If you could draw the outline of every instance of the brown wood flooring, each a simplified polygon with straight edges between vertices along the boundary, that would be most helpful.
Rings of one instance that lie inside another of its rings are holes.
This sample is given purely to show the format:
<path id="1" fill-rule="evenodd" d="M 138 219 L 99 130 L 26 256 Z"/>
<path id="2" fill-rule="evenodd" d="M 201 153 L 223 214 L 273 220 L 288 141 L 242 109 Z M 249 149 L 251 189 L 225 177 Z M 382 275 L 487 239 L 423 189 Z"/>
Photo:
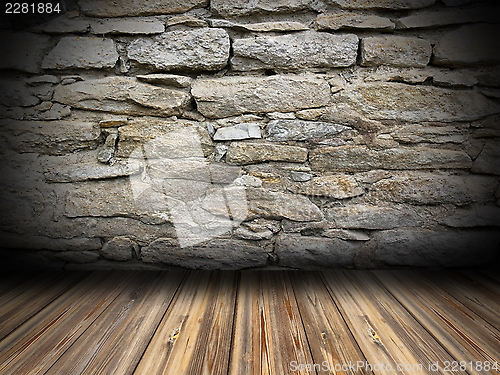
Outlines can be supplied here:
<path id="1" fill-rule="evenodd" d="M 483 271 L 338 271 L 244 271 L 106 272 L 14 273 L 3 276 L 0 285 L 0 375 L 47 374 L 54 375 L 109 374 L 151 375 L 165 374 L 406 374 L 500 374 L 500 277 L 493 272 Z"/>

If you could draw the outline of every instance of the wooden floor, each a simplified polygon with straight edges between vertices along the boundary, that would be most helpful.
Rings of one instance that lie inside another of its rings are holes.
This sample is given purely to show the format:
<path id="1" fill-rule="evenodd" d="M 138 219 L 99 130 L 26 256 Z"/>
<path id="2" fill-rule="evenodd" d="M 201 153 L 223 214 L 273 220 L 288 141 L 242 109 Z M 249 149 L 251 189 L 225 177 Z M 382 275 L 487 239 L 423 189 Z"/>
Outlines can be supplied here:
<path id="1" fill-rule="evenodd" d="M 417 271 L 231 272 L 157 272 L 14 274 L 4 277 L 0 284 L 0 375 L 47 374 L 134 374 L 138 375 L 173 374 L 376 374 L 416 373 L 465 374 L 500 374 L 500 277 L 488 271 L 434 272 Z"/>

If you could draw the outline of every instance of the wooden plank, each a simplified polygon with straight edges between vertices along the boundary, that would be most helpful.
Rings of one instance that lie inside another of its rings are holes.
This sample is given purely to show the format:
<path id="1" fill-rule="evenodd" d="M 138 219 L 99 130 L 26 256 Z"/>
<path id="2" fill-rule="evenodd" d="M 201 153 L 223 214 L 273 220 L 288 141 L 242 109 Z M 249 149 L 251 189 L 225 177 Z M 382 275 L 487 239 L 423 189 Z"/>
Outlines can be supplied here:
<path id="1" fill-rule="evenodd" d="M 291 272 L 292 283 L 298 306 L 311 349 L 314 363 L 319 365 L 316 372 L 320 374 L 373 374 L 373 372 L 362 367 L 357 369 L 348 365 L 360 362 L 367 362 L 365 358 L 338 309 L 327 290 L 325 285 L 317 272 Z"/>
<path id="2" fill-rule="evenodd" d="M 72 344 L 93 322 L 119 294 L 133 278 L 135 274 L 115 272 L 111 273 L 95 272 L 68 290 L 0 342 L 0 374 L 5 375 L 27 375 L 44 374 Z"/>
<path id="3" fill-rule="evenodd" d="M 130 283 L 112 303 L 57 361 L 46 374 L 76 374 L 132 374 L 161 319 L 165 313 L 186 272 L 146 272 L 141 274 Z"/>
<path id="4" fill-rule="evenodd" d="M 492 277 L 491 278 L 492 274 L 487 273 L 483 272 L 471 271 L 464 271 L 460 270 L 459 273 L 475 284 L 479 284 L 500 296 L 500 281 L 499 281 Z"/>
<path id="5" fill-rule="evenodd" d="M 412 316 L 370 273 L 362 271 L 351 272 L 325 271 L 323 274 L 329 290 L 360 347 L 372 368 L 375 374 L 393 374 L 396 370 L 403 374 L 426 373 L 447 373 L 441 369 L 445 361 L 453 361 L 453 359 L 436 341 Z M 437 363 L 441 366 L 437 371 L 432 371 L 432 364 Z"/>
<path id="6" fill-rule="evenodd" d="M 42 290 L 55 279 L 61 277 L 62 272 L 56 272 L 52 273 L 41 273 L 34 275 L 23 282 L 21 282 L 0 295 L 0 306 L 4 309 L 8 309 L 9 304 L 15 304 L 19 302 L 23 303 L 32 299 L 36 296 L 38 291 Z"/>
<path id="7" fill-rule="evenodd" d="M 444 347 L 459 361 L 473 362 L 480 361 L 498 362 L 498 353 L 500 353 L 500 336 L 497 331 L 483 324 L 483 320 L 478 318 L 473 312 L 464 307 L 459 309 L 456 308 L 456 303 L 450 303 L 449 295 L 437 289 L 430 283 L 424 282 L 423 278 L 413 277 L 411 271 L 398 272 L 394 271 L 375 271 L 376 275 L 387 288 Z M 467 367 L 467 371 L 472 374 L 498 373 L 496 372 L 478 371 L 475 366 Z"/>
<path id="8" fill-rule="evenodd" d="M 46 274 L 40 274 L 27 283 L 23 283 L 17 287 L 10 289 L 10 292 L 5 294 L 11 295 L 8 301 L 3 303 L 0 308 L 0 341 L 24 322 L 34 315 L 78 282 L 89 274 L 81 272 L 72 272 L 70 273 Z"/>

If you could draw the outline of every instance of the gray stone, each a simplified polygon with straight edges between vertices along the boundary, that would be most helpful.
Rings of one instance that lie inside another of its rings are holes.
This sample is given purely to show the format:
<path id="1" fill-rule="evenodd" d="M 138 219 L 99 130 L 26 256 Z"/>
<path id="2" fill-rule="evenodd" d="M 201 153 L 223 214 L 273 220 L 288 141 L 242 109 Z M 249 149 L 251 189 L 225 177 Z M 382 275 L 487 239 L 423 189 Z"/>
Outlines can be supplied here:
<path id="1" fill-rule="evenodd" d="M 190 87 L 193 80 L 192 78 L 185 76 L 170 74 L 148 74 L 146 75 L 138 75 L 136 78 L 142 81 L 149 82 L 147 83 L 161 84 L 183 88 Z"/>
<path id="2" fill-rule="evenodd" d="M 169 18 L 166 24 L 167 28 L 168 27 L 176 25 L 183 25 L 191 27 L 207 27 L 208 23 L 205 21 L 195 17 L 188 15 L 183 15 L 179 16 L 176 16 Z"/>
<path id="3" fill-rule="evenodd" d="M 122 177 L 137 174 L 142 172 L 143 168 L 142 164 L 136 161 L 134 162 L 128 162 L 118 161 L 110 165 L 104 165 L 97 162 L 93 163 L 65 164 L 64 161 L 60 163 L 56 163 L 48 168 L 44 174 L 46 180 L 50 182 L 74 182 Z"/>
<path id="4" fill-rule="evenodd" d="M 311 180 L 314 176 L 311 174 L 305 172 L 295 171 L 291 171 L 290 173 L 290 177 L 292 181 L 299 182 L 305 182 Z"/>
<path id="5" fill-rule="evenodd" d="M 497 36 L 500 30 L 498 25 L 477 24 L 464 26 L 457 30 L 449 32 L 434 46 L 434 53 L 433 64 L 448 67 L 457 67 L 486 65 L 494 65 L 500 63 L 500 46 L 497 42 Z"/>
<path id="6" fill-rule="evenodd" d="M 163 33 L 165 29 L 164 25 L 161 21 L 154 19 L 126 18 L 121 19 L 115 19 L 99 20 L 91 22 L 90 26 L 93 33 L 101 35 L 104 34 L 156 34 Z"/>
<path id="7" fill-rule="evenodd" d="M 309 199 L 303 196 L 278 192 L 274 192 L 263 189 L 246 188 L 247 193 L 249 217 L 246 219 L 251 219 L 261 217 L 278 220 L 283 219 L 287 219 L 300 222 L 307 221 L 322 221 L 323 215 L 317 206 L 312 203 Z"/>
<path id="8" fill-rule="evenodd" d="M 258 123 L 242 123 L 231 126 L 223 127 L 218 129 L 213 137 L 213 139 L 218 141 L 235 140 L 262 138 L 260 126 Z"/>
<path id="9" fill-rule="evenodd" d="M 306 108 L 322 107 L 330 101 L 330 88 L 327 82 L 323 80 L 310 75 L 278 75 L 267 77 L 228 77 L 212 79 L 197 79 L 193 84 L 191 92 L 195 98 L 200 112 L 205 116 L 211 118 L 220 118 L 252 112 L 263 113 L 279 111 L 288 112 Z"/>
<path id="10" fill-rule="evenodd" d="M 224 29 L 215 29 L 203 28 L 194 30 L 182 31 L 170 31 L 165 33 L 160 36 L 152 38 L 142 38 L 134 40 L 128 47 L 128 55 L 129 59 L 161 71 L 180 70 L 193 70 L 197 71 L 204 70 L 220 70 L 226 66 L 229 58 L 230 44 L 229 36 Z"/>
<path id="11" fill-rule="evenodd" d="M 307 182 L 293 185 L 289 187 L 289 190 L 296 193 L 313 196 L 321 196 L 339 199 L 349 198 L 361 195 L 365 192 L 358 184 L 354 178 L 348 175 L 338 174 L 337 175 L 316 177 Z"/>
<path id="12" fill-rule="evenodd" d="M 472 172 L 476 173 L 489 174 L 500 175 L 500 145 L 498 141 L 494 143 L 487 143 L 483 148 L 481 152 L 477 158 L 474 162 L 472 168 Z"/>
<path id="13" fill-rule="evenodd" d="M 299 22 L 289 21 L 276 21 L 274 22 L 269 22 L 246 24 L 233 24 L 232 28 L 255 32 L 274 32 L 297 31 L 302 31 L 310 29 L 303 24 Z"/>
<path id="14" fill-rule="evenodd" d="M 480 206 L 469 209 L 458 209 L 451 215 L 443 218 L 439 220 L 439 223 L 452 227 L 462 228 L 473 227 L 480 227 L 484 226 L 488 227 L 493 226 L 500 226 L 500 208 L 493 206 Z"/>
<path id="15" fill-rule="evenodd" d="M 71 263 L 79 263 L 77 264 L 91 263 L 97 261 L 100 255 L 96 252 L 88 251 L 79 252 L 73 251 L 65 251 L 54 255 L 55 257 Z"/>
<path id="16" fill-rule="evenodd" d="M 319 233 L 323 234 L 328 227 L 328 222 L 325 220 L 313 222 L 297 222 L 286 219 L 281 220 L 281 227 L 284 233 L 300 233 L 304 235 L 310 235 L 314 234 L 315 235 Z"/>
<path id="17" fill-rule="evenodd" d="M 42 31 L 48 33 L 58 34 L 71 33 L 86 33 L 89 29 L 89 21 L 84 19 L 69 19 L 65 16 L 61 16 L 47 23 L 40 26 L 37 26 L 33 29 Z"/>
<path id="18" fill-rule="evenodd" d="M 245 241 L 239 240 L 223 239 L 213 240 L 204 244 L 191 247 L 187 247 L 181 248 L 177 243 L 177 241 L 169 238 L 160 238 L 152 243 L 148 246 L 141 249 L 141 256 L 143 261 L 149 263 L 162 263 L 194 269 L 211 269 L 234 270 L 251 267 L 260 267 L 265 265 L 268 256 L 264 249 Z"/>
<path id="19" fill-rule="evenodd" d="M 498 244 L 500 240 L 499 233 L 495 231 L 450 231 L 442 232 L 420 229 L 412 230 L 394 230 L 379 232 L 373 236 L 378 244 L 375 254 L 376 260 L 392 266 L 435 267 L 470 267 L 488 264 L 494 260 Z"/>
<path id="20" fill-rule="evenodd" d="M 341 35 L 335 35 L 313 31 L 305 31 L 292 34 L 276 36 L 258 36 L 253 38 L 235 39 L 233 43 L 234 56 L 231 61 L 232 68 L 237 71 L 244 71 L 260 69 L 270 69 L 293 70 L 309 68 L 345 67 L 355 64 L 357 55 L 358 39 L 355 34 Z"/>
<path id="21" fill-rule="evenodd" d="M 373 15 L 364 15 L 356 13 L 346 12 L 330 15 L 323 15 L 318 17 L 315 22 L 316 29 L 322 30 L 356 29 L 375 30 L 391 30 L 395 28 L 394 24 L 390 19 Z"/>
<path id="22" fill-rule="evenodd" d="M 489 68 L 484 68 L 474 73 L 480 85 L 485 86 L 500 87 L 500 68 L 498 67 L 493 67 Z"/>
<path id="23" fill-rule="evenodd" d="M 473 165 L 471 159 L 465 152 L 440 149 L 426 148 L 396 148 L 381 150 L 372 150 L 364 146 L 341 146 L 337 147 L 327 147 L 316 149 L 310 152 L 309 160 L 313 170 L 328 171 L 360 172 L 375 169 L 389 169 L 393 170 L 404 169 L 469 168 Z"/>
<path id="24" fill-rule="evenodd" d="M 343 207 L 336 207 L 328 209 L 327 214 L 327 220 L 331 221 L 336 228 L 344 228 L 367 229 L 373 230 L 388 229 L 402 227 L 417 226 L 421 224 L 421 220 L 415 213 L 408 209 L 403 207 L 394 208 L 360 204 Z"/>
<path id="25" fill-rule="evenodd" d="M 258 13 L 290 13 L 294 11 L 302 10 L 307 8 L 311 0 L 258 0 L 250 2 L 243 0 L 213 0 L 210 2 L 211 10 L 222 16 L 239 16 Z"/>
<path id="26" fill-rule="evenodd" d="M 458 88 L 467 87 L 471 87 L 477 84 L 478 81 L 472 74 L 465 72 L 449 71 L 441 72 L 436 72 L 433 76 L 433 83 L 438 86 L 447 87 Z"/>
<path id="27" fill-rule="evenodd" d="M 2 57 L 0 60 L 0 69 L 11 69 L 31 73 L 38 73 L 40 70 L 41 63 L 50 45 L 50 37 L 42 35 L 21 32 L 23 33 L 4 33 L 0 34 L 0 40 L 2 40 Z"/>
<path id="28" fill-rule="evenodd" d="M 181 114 L 183 110 L 187 108 L 190 102 L 190 95 L 181 91 L 168 89 L 138 82 L 135 78 L 115 76 L 75 83 L 57 87 L 54 94 L 54 100 L 58 102 L 82 109 L 115 113 L 117 114 L 136 115 L 170 116 Z"/>
<path id="29" fill-rule="evenodd" d="M 128 237 L 120 236 L 121 237 L 116 237 L 110 240 L 103 245 L 101 252 L 102 255 L 107 259 L 122 261 L 133 259 L 134 254 L 138 255 L 139 251 L 139 247 L 137 243 L 129 238 Z"/>
<path id="30" fill-rule="evenodd" d="M 458 121 L 473 121 L 500 112 L 500 105 L 489 100 L 480 94 L 469 90 L 452 90 L 420 85 L 408 85 L 400 83 L 381 83 L 375 82 L 362 85 L 356 85 L 350 89 L 335 94 L 334 100 L 341 103 L 345 103 L 356 111 L 374 120 L 396 120 L 420 122 L 425 121 L 441 121 L 445 122 Z"/>
<path id="31" fill-rule="evenodd" d="M 64 121 L 30 121 L 0 120 L 0 127 L 10 135 L 7 139 L 8 144 L 15 150 L 19 152 L 33 152 L 52 155 L 58 155 L 70 152 L 97 147 L 100 133 L 98 128 L 92 122 Z"/>
<path id="32" fill-rule="evenodd" d="M 256 231 L 248 230 L 250 229 L 240 227 L 236 229 L 233 233 L 234 236 L 240 239 L 249 240 L 256 240 L 271 239 L 273 236 L 273 232 L 267 229 L 260 230 Z"/>
<path id="33" fill-rule="evenodd" d="M 498 22 L 497 11 L 495 8 L 489 8 L 481 7 L 481 8 L 449 10 L 430 11 L 420 12 L 407 17 L 401 18 L 395 22 L 398 29 L 423 28 L 439 27 L 448 25 L 468 23 L 479 22 Z"/>
<path id="34" fill-rule="evenodd" d="M 63 37 L 57 45 L 44 59 L 42 65 L 43 69 L 61 69 L 80 68 L 84 69 L 103 68 L 113 68 L 118 60 L 118 55 L 114 41 L 112 39 L 89 37 Z"/>
<path id="35" fill-rule="evenodd" d="M 358 230 L 333 229 L 329 229 L 322 233 L 322 237 L 337 238 L 346 241 L 370 241 L 370 236 L 363 232 Z"/>
<path id="36" fill-rule="evenodd" d="M 297 141 L 301 141 L 313 139 L 318 139 L 331 137 L 346 130 L 351 130 L 351 128 L 346 126 L 323 122 L 318 122 L 295 120 L 273 120 L 268 123 L 266 127 L 266 131 L 268 135 L 267 139 L 273 141 L 288 141 L 292 140 Z"/>
<path id="37" fill-rule="evenodd" d="M 494 193 L 499 184 L 494 178 L 483 176 L 460 176 L 449 174 L 425 173 L 419 173 L 395 176 L 391 178 L 378 181 L 372 185 L 372 189 L 371 196 L 380 200 L 423 205 L 435 205 L 451 203 L 452 204 L 462 205 L 474 202 L 488 202 L 494 200 Z"/>
<path id="38" fill-rule="evenodd" d="M 100 17 L 112 17 L 135 16 L 160 14 L 179 13 L 183 13 L 192 9 L 204 6 L 207 4 L 207 0 L 173 0 L 158 2 L 138 2 L 134 0 L 118 0 L 111 2 L 103 2 L 99 0 L 82 0 L 79 2 L 80 10 L 86 15 Z"/>
<path id="39" fill-rule="evenodd" d="M 244 186 L 253 187 L 257 188 L 262 187 L 262 180 L 256 177 L 249 175 L 244 175 L 234 180 L 234 184 L 238 186 Z"/>
<path id="40" fill-rule="evenodd" d="M 15 80 L 0 80 L 0 105 L 7 107 L 15 107 L 19 106 L 23 107 L 36 105 L 40 103 L 40 99 L 33 95 L 28 86 L 24 82 Z"/>
<path id="41" fill-rule="evenodd" d="M 432 52 L 431 44 L 427 41 L 422 39 L 410 37 L 396 36 L 375 36 L 361 39 L 361 66 L 368 66 L 389 65 L 401 67 L 425 67 L 429 63 Z"/>
<path id="42" fill-rule="evenodd" d="M 394 140 L 403 143 L 436 143 L 438 144 L 449 143 L 463 144 L 468 138 L 467 130 L 459 129 L 453 126 L 437 126 L 437 127 L 418 125 L 406 125 L 397 127 L 396 127 L 389 133 Z"/>
<path id="43" fill-rule="evenodd" d="M 273 161 L 290 162 L 294 162 L 301 163 L 306 161 L 307 157 L 307 149 L 301 147 L 282 145 L 260 143 L 234 142 L 230 144 L 226 157 L 226 162 L 241 165 Z"/>
<path id="44" fill-rule="evenodd" d="M 60 81 L 61 80 L 57 77 L 52 75 L 44 75 L 40 76 L 34 76 L 27 79 L 25 79 L 25 81 L 28 85 L 35 86 L 41 84 L 49 83 L 54 85 L 59 83 Z"/>
<path id="45" fill-rule="evenodd" d="M 297 268 L 306 270 L 328 268 L 340 268 L 353 266 L 354 257 L 359 247 L 359 243 L 354 243 L 334 238 L 326 238 L 292 235 L 281 235 L 278 239 L 276 243 L 275 251 L 281 266 Z"/>
<path id="46" fill-rule="evenodd" d="M 434 4 L 435 0 L 353 0 L 328 0 L 329 3 L 336 5 L 344 9 L 391 9 L 395 10 L 400 9 L 413 9 L 424 8 Z"/>

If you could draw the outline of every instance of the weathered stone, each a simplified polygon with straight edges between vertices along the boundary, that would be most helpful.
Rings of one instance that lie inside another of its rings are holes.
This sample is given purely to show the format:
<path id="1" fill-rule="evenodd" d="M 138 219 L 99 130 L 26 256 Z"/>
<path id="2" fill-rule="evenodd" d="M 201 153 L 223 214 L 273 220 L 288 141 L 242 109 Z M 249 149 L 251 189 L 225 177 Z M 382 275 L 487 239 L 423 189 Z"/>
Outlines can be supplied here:
<path id="1" fill-rule="evenodd" d="M 284 233 L 300 233 L 304 235 L 313 235 L 322 234 L 328 228 L 328 224 L 326 220 L 319 221 L 313 222 L 300 222 L 292 221 L 284 218 L 281 222 L 281 227 Z"/>
<path id="2" fill-rule="evenodd" d="M 27 85 L 23 81 L 9 80 L 0 80 L 0 105 L 8 107 L 15 107 L 19 106 L 23 107 L 28 106 L 33 106 L 39 104 L 40 100 L 35 96 L 31 92 Z"/>
<path id="3" fill-rule="evenodd" d="M 232 68 L 237 71 L 243 71 L 274 68 L 286 70 L 292 70 L 310 68 L 345 67 L 355 64 L 357 55 L 358 39 L 355 34 L 341 35 L 335 35 L 313 31 L 305 31 L 292 34 L 276 36 L 258 36 L 253 38 L 235 39 L 233 43 L 234 56 L 231 61 Z"/>
<path id="4" fill-rule="evenodd" d="M 330 15 L 319 16 L 316 20 L 315 25 L 317 29 L 322 30 L 356 29 L 381 30 L 391 30 L 395 28 L 394 24 L 390 19 L 373 15 L 362 15 L 362 14 L 346 12 L 347 13 L 341 13 Z"/>
<path id="5" fill-rule="evenodd" d="M 354 178 L 348 175 L 338 174 L 337 175 L 329 176 L 316 177 L 307 182 L 293 185 L 289 187 L 289 190 L 296 193 L 313 196 L 321 196 L 342 199 L 363 195 L 364 191 L 358 184 Z"/>
<path id="6" fill-rule="evenodd" d="M 247 193 L 249 217 L 247 219 L 262 217 L 266 218 L 279 220 L 285 218 L 294 221 L 322 221 L 323 215 L 317 206 L 312 203 L 309 199 L 303 196 L 269 191 L 261 189 L 246 188 Z"/>
<path id="7" fill-rule="evenodd" d="M 57 77 L 52 75 L 44 75 L 40 76 L 34 76 L 27 79 L 25 79 L 25 81 L 28 85 L 35 86 L 41 84 L 49 83 L 54 85 L 59 83 L 60 81 L 61 80 Z"/>
<path id="8" fill-rule="evenodd" d="M 8 132 L 7 141 L 10 146 L 15 150 L 19 152 L 35 152 L 43 154 L 58 155 L 79 150 L 93 148 L 97 147 L 100 133 L 98 128 L 92 123 L 88 122 L 66 121 L 53 121 L 49 122 L 39 121 L 30 121 L 0 120 L 0 128 Z"/>
<path id="9" fill-rule="evenodd" d="M 295 120 L 273 120 L 268 123 L 266 127 L 266 131 L 268 135 L 267 139 L 273 141 L 291 141 L 289 140 L 302 141 L 312 139 L 329 138 L 346 130 L 350 130 L 352 128 L 346 126 L 323 122 L 318 122 Z"/>
<path id="10" fill-rule="evenodd" d="M 215 79 L 197 79 L 193 84 L 191 93 L 195 98 L 200 112 L 205 116 L 211 118 L 221 118 L 251 112 L 262 113 L 279 111 L 288 112 L 306 108 L 322 107 L 330 101 L 330 89 L 328 83 L 322 79 L 307 75 L 278 75 L 269 77 L 227 77 Z"/>
<path id="11" fill-rule="evenodd" d="M 307 158 L 307 149 L 301 147 L 260 143 L 233 142 L 229 147 L 226 157 L 227 162 L 241 165 L 266 162 L 271 161 L 294 162 L 305 162 Z"/>
<path id="12" fill-rule="evenodd" d="M 361 39 L 361 65 L 366 66 L 389 65 L 401 67 L 425 67 L 429 63 L 432 52 L 432 48 L 429 42 L 425 40 L 416 38 L 399 36 L 375 36 Z"/>
<path id="13" fill-rule="evenodd" d="M 38 73 L 40 70 L 40 66 L 43 58 L 50 45 L 50 37 L 31 33 L 2 33 L 0 36 L 0 40 L 2 40 L 2 57 L 0 60 L 0 69 L 10 69 L 22 71 L 30 73 Z"/>
<path id="14" fill-rule="evenodd" d="M 477 84 L 478 80 L 473 76 L 470 73 L 453 71 L 440 71 L 433 74 L 433 83 L 438 86 L 447 87 L 458 88 L 467 87 L 471 87 Z"/>
<path id="15" fill-rule="evenodd" d="M 328 0 L 328 2 L 333 4 L 345 9 L 395 9 L 415 9 L 427 7 L 434 4 L 435 0 L 353 0 Z"/>
<path id="16" fill-rule="evenodd" d="M 190 103 L 190 95 L 182 91 L 167 89 L 138 82 L 135 78 L 114 76 L 110 77 L 80 82 L 57 87 L 54 94 L 54 100 L 76 108 L 130 115 L 142 115 L 165 116 L 179 115 Z"/>
<path id="17" fill-rule="evenodd" d="M 498 22 L 497 11 L 495 8 L 483 8 L 464 9 L 452 10 L 429 11 L 423 12 L 402 18 L 396 21 L 396 27 L 399 29 L 422 28 L 438 27 L 447 25 L 480 22 Z"/>
<path id="18" fill-rule="evenodd" d="M 496 141 L 495 143 L 487 143 L 483 148 L 481 152 L 477 158 L 474 162 L 472 168 L 472 172 L 477 173 L 489 174 L 500 175 L 500 142 Z"/>
<path id="19" fill-rule="evenodd" d="M 483 227 L 500 226 L 500 208 L 493 206 L 480 206 L 470 209 L 457 209 L 454 214 L 440 219 L 439 222 L 448 226 L 460 228 L 473 227 Z"/>
<path id="20" fill-rule="evenodd" d="M 289 21 L 277 21 L 275 22 L 254 23 L 250 24 L 235 24 L 232 28 L 238 29 L 242 29 L 247 31 L 260 32 L 274 32 L 297 31 L 302 31 L 310 29 L 303 24 L 299 22 Z"/>
<path id="21" fill-rule="evenodd" d="M 99 126 L 102 128 L 110 128 L 123 126 L 127 124 L 128 122 L 128 118 L 126 117 L 114 117 L 112 118 L 106 119 L 99 121 Z"/>
<path id="22" fill-rule="evenodd" d="M 281 235 L 278 239 L 276 243 L 275 251 L 281 266 L 305 269 L 338 268 L 349 267 L 353 266 L 354 257 L 359 247 L 359 243 L 353 243 L 335 238 L 325 238 L 295 235 Z"/>
<path id="23" fill-rule="evenodd" d="M 499 184 L 494 178 L 483 176 L 459 176 L 448 174 L 424 173 L 413 173 L 411 174 L 395 176 L 391 178 L 378 181 L 372 185 L 372 189 L 371 196 L 378 199 L 402 203 L 437 205 L 450 203 L 460 205 L 468 204 L 474 202 L 488 202 L 494 200 L 494 193 Z"/>
<path id="24" fill-rule="evenodd" d="M 466 130 L 458 129 L 453 126 L 434 127 L 418 125 L 406 125 L 402 126 L 396 127 L 389 133 L 394 140 L 403 143 L 436 143 L 440 144 L 445 143 L 454 143 L 461 144 L 467 140 L 468 135 Z"/>
<path id="25" fill-rule="evenodd" d="M 204 6 L 208 3 L 206 0 L 174 0 L 148 3 L 138 2 L 134 0 L 119 0 L 112 2 L 103 3 L 99 0 L 82 0 L 79 2 L 80 10 L 86 15 L 100 17 L 118 17 L 127 16 L 150 15 L 176 13 L 182 13 L 192 9 Z"/>
<path id="26" fill-rule="evenodd" d="M 480 85 L 485 86 L 500 87 L 500 68 L 498 67 L 493 67 L 489 68 L 484 68 L 474 73 Z"/>
<path id="27" fill-rule="evenodd" d="M 389 229 L 401 227 L 417 226 L 421 224 L 420 218 L 413 212 L 408 209 L 402 207 L 394 208 L 358 204 L 342 207 L 336 207 L 328 209 L 327 214 L 327 220 L 332 221 L 334 226 L 339 228 L 371 229 L 369 230 Z"/>
<path id="28" fill-rule="evenodd" d="M 110 39 L 90 37 L 64 37 L 57 45 L 44 59 L 42 65 L 43 69 L 58 69 L 81 68 L 85 69 L 100 68 L 113 68 L 118 60 L 118 55 L 114 41 Z"/>
<path id="29" fill-rule="evenodd" d="M 240 227 L 236 229 L 233 233 L 237 238 L 247 240 L 256 240 L 271 239 L 273 236 L 273 232 L 267 229 L 260 230 L 256 231 L 248 230 L 250 229 Z"/>
<path id="30" fill-rule="evenodd" d="M 211 9 L 216 13 L 223 16 L 238 16 L 259 13 L 289 13 L 307 8 L 311 0 L 258 0 L 250 2 L 243 0 L 212 0 L 210 3 Z"/>
<path id="31" fill-rule="evenodd" d="M 322 237 L 337 238 L 346 241 L 370 241 L 370 236 L 363 232 L 358 230 L 333 229 L 328 229 L 322 233 Z"/>
<path id="32" fill-rule="evenodd" d="M 358 172 L 367 171 L 373 169 L 426 169 L 449 168 L 470 168 L 472 164 L 470 157 L 464 151 L 456 151 L 440 149 L 426 148 L 397 148 L 381 150 L 372 150 L 364 146 L 342 146 L 338 147 L 327 147 L 316 149 L 310 152 L 309 160 L 313 169 L 323 171 L 335 171 Z"/>
<path id="33" fill-rule="evenodd" d="M 207 27 L 208 23 L 205 21 L 201 19 L 188 15 L 182 15 L 180 16 L 176 16 L 169 18 L 166 24 L 167 27 L 177 25 L 183 25 L 191 27 Z"/>
<path id="34" fill-rule="evenodd" d="M 303 182 L 310 181 L 314 176 L 311 174 L 305 172 L 295 171 L 291 171 L 290 174 L 290 179 L 291 177 L 292 181 L 299 182 Z"/>
<path id="35" fill-rule="evenodd" d="M 138 75 L 136 79 L 150 83 L 161 84 L 183 88 L 190 87 L 193 80 L 192 78 L 185 76 L 170 74 L 148 74 L 146 75 Z"/>
<path id="36" fill-rule="evenodd" d="M 244 175 L 234 180 L 234 184 L 238 186 L 244 186 L 253 187 L 257 188 L 262 187 L 262 181 L 260 178 L 249 175 Z"/>
<path id="37" fill-rule="evenodd" d="M 51 238 L 43 236 L 33 235 L 25 235 L 1 233 L 2 248 L 39 250 L 70 251 L 76 251 L 95 250 L 100 249 L 102 245 L 99 238 L 73 238 L 69 239 L 55 238 Z"/>
<path id="38" fill-rule="evenodd" d="M 420 229 L 412 230 L 393 230 L 380 232 L 374 235 L 375 240 L 378 244 L 375 254 L 376 260 L 389 265 L 398 266 L 427 267 L 469 267 L 481 265 L 486 265 L 494 260 L 498 244 L 500 240 L 499 233 L 495 231 L 452 231 L 442 232 Z"/>
<path id="39" fill-rule="evenodd" d="M 37 26 L 33 29 L 42 31 L 48 33 L 58 34 L 71 33 L 86 33 L 89 29 L 89 21 L 84 19 L 70 19 L 64 16 L 55 19 L 47 23 L 40 26 Z"/>
<path id="40" fill-rule="evenodd" d="M 127 237 L 122 236 L 116 237 L 105 243 L 101 250 L 101 254 L 107 259 L 117 260 L 120 261 L 124 261 L 132 259 L 134 254 L 138 254 L 139 250 L 139 247 L 136 242 Z"/>
<path id="41" fill-rule="evenodd" d="M 170 70 L 219 70 L 226 66 L 229 58 L 230 42 L 229 37 L 225 30 L 221 29 L 215 29 L 203 28 L 194 30 L 182 31 L 170 31 L 152 39 L 139 38 L 133 41 L 128 48 L 128 55 L 129 59 L 151 67 L 157 70 L 169 71 Z"/>
<path id="42" fill-rule="evenodd" d="M 110 165 L 106 165 L 100 164 L 96 161 L 95 163 L 91 163 L 67 165 L 63 162 L 61 164 L 57 163 L 47 168 L 46 172 L 44 174 L 46 180 L 50 182 L 75 182 L 91 180 L 104 179 L 120 177 L 134 175 L 142 172 L 143 168 L 142 164 L 138 162 L 128 162 L 118 161 Z"/>
<path id="43" fill-rule="evenodd" d="M 457 30 L 449 32 L 434 46 L 434 54 L 433 63 L 437 65 L 451 67 L 476 66 L 481 65 L 493 65 L 500 62 L 500 46 L 497 42 L 497 36 L 500 30 L 498 25 L 477 24 L 473 25 L 464 26 Z"/>
<path id="44" fill-rule="evenodd" d="M 101 20 L 94 21 L 90 24 L 92 32 L 99 35 L 106 34 L 156 34 L 163 33 L 165 29 L 164 25 L 161 21 L 154 19 L 126 18 L 121 19 Z"/>
<path id="45" fill-rule="evenodd" d="M 482 95 L 472 91 L 444 89 L 421 85 L 417 86 L 398 83 L 366 83 L 348 90 L 344 90 L 336 94 L 336 101 L 346 103 L 355 110 L 368 117 L 375 120 L 381 120 L 385 119 L 420 122 L 425 121 L 441 121 L 445 122 L 458 121 L 473 121 L 500 112 L 500 105 L 489 100 Z"/>
<path id="46" fill-rule="evenodd" d="M 191 247 L 180 248 L 177 241 L 169 238 L 160 238 L 152 243 L 148 246 L 141 249 L 141 256 L 143 261 L 149 263 L 164 263 L 194 269 L 213 269 L 234 270 L 251 267 L 259 267 L 264 265 L 267 260 L 267 253 L 260 247 L 245 241 L 239 240 L 222 239 L 214 240 L 204 244 Z"/>
<path id="47" fill-rule="evenodd" d="M 79 252 L 73 251 L 65 251 L 54 255 L 55 257 L 71 263 L 76 263 L 80 264 L 87 263 L 91 263 L 97 261 L 100 255 L 96 252 L 88 251 Z"/>
<path id="48" fill-rule="evenodd" d="M 242 123 L 231 126 L 219 128 L 214 135 L 213 139 L 218 141 L 235 140 L 262 138 L 261 131 L 260 127 L 258 123 Z"/>

